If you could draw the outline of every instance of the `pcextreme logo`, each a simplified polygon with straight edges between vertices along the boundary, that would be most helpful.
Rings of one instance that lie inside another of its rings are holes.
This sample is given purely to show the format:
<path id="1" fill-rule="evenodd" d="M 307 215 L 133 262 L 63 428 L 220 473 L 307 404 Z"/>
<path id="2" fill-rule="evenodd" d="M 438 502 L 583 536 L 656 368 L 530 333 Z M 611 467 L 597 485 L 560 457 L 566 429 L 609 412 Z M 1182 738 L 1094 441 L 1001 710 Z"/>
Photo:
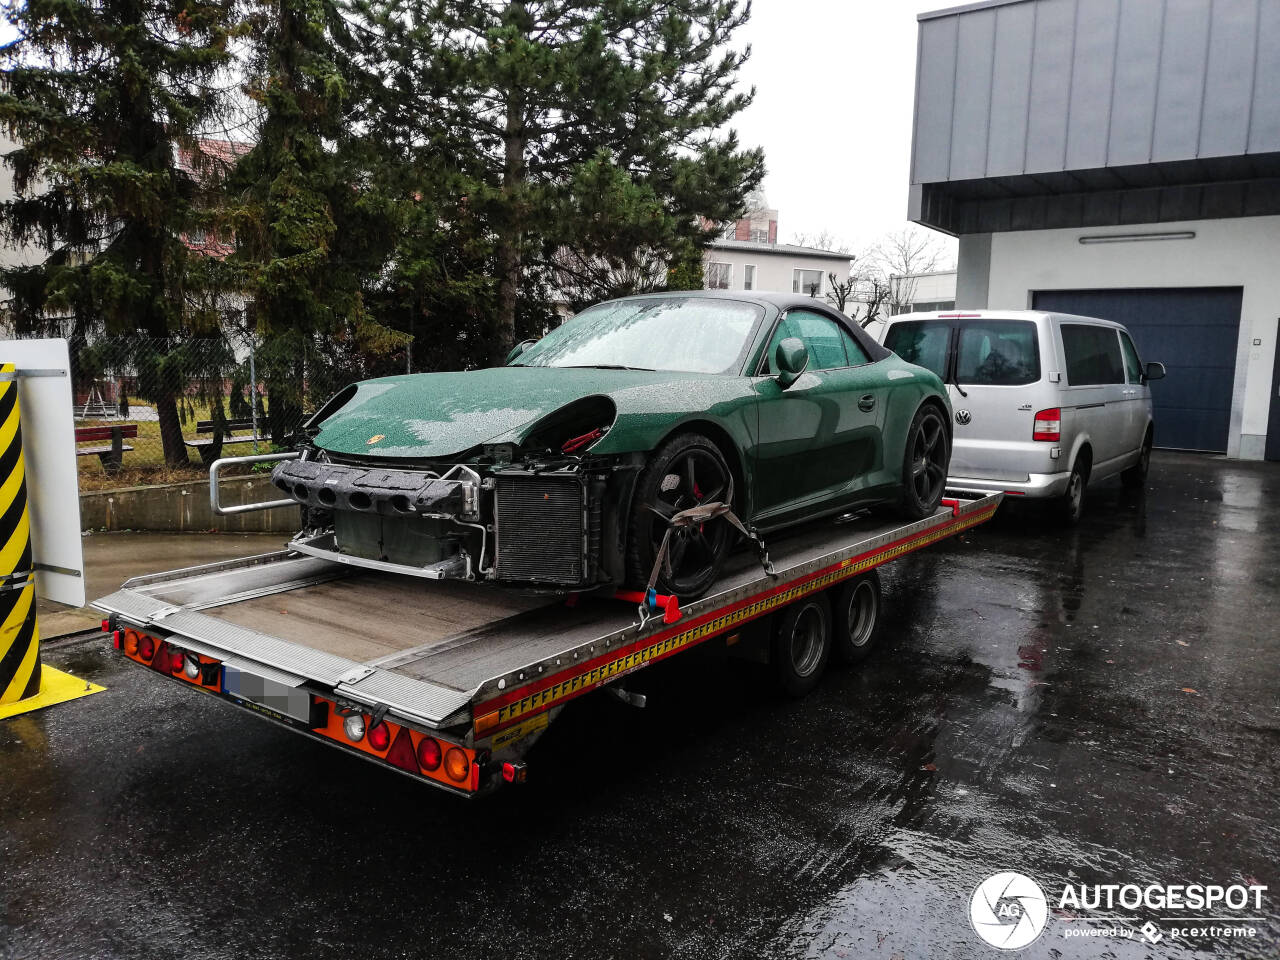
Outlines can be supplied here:
<path id="1" fill-rule="evenodd" d="M 990 876 L 975 888 L 970 901 L 970 921 L 975 932 L 989 945 L 1005 950 L 1016 950 L 1027 946 L 1036 940 L 1044 930 L 1048 915 L 1048 901 L 1042 889 L 1034 880 L 1018 872 L 1004 871 Z"/>

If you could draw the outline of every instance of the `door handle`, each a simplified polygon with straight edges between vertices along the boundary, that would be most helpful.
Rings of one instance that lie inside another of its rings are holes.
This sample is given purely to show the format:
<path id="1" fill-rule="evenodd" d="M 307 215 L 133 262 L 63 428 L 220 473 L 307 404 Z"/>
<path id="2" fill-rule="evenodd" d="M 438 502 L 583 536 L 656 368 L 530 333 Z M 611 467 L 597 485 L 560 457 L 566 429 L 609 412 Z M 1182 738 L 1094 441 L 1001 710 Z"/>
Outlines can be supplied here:
<path id="1" fill-rule="evenodd" d="M 858 403 L 859 409 L 865 412 L 869 412 L 875 408 L 876 400 L 873 395 L 866 395 L 861 397 Z"/>

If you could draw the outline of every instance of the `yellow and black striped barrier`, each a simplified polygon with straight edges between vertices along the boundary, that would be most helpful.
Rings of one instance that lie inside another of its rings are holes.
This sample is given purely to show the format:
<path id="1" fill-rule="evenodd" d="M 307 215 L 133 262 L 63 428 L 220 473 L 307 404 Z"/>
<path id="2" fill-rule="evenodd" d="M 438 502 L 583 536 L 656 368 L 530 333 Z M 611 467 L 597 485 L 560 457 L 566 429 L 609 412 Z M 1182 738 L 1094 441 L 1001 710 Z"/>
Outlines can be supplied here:
<path id="1" fill-rule="evenodd" d="M 43 668 L 40 660 L 35 577 L 18 398 L 18 375 L 13 363 L 0 364 L 0 719 L 80 697 L 104 689 L 51 668 Z"/>

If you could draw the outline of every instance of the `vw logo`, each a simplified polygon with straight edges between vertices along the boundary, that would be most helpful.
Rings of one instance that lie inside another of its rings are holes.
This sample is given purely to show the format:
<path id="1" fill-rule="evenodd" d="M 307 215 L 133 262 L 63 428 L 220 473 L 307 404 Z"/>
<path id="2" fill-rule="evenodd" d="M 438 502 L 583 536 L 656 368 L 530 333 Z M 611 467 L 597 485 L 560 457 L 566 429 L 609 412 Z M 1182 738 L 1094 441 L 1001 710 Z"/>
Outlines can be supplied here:
<path id="1" fill-rule="evenodd" d="M 966 409 L 961 409 L 955 412 L 955 419 L 958 424 L 962 425 L 966 425 L 970 423 L 972 418 L 971 412 Z"/>
<path id="2" fill-rule="evenodd" d="M 1048 914 L 1047 898 L 1038 884 L 1027 876 L 1011 871 L 1004 871 L 987 878 L 973 892 L 970 904 L 970 918 L 973 929 L 987 944 L 1003 950 L 1016 950 L 1027 946 L 1037 939 L 1044 930 Z"/>

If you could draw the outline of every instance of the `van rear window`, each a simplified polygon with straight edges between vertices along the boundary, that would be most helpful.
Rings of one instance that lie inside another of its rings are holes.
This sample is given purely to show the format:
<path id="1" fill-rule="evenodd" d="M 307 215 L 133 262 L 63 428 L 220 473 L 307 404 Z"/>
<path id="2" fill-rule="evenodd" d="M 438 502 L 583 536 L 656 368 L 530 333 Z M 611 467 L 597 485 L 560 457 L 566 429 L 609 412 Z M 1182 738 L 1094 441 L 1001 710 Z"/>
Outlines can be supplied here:
<path id="1" fill-rule="evenodd" d="M 950 328 L 950 323 L 933 321 L 909 321 L 892 324 L 886 336 L 884 346 L 895 353 L 903 360 L 929 369 L 940 377 L 944 377 Z"/>
<path id="2" fill-rule="evenodd" d="M 988 385 L 1011 386 L 1034 383 L 1040 379 L 1040 365 L 1037 330 L 1034 323 L 1027 321 L 1003 320 L 977 320 L 960 322 L 957 352 L 956 381 L 963 385 Z"/>

